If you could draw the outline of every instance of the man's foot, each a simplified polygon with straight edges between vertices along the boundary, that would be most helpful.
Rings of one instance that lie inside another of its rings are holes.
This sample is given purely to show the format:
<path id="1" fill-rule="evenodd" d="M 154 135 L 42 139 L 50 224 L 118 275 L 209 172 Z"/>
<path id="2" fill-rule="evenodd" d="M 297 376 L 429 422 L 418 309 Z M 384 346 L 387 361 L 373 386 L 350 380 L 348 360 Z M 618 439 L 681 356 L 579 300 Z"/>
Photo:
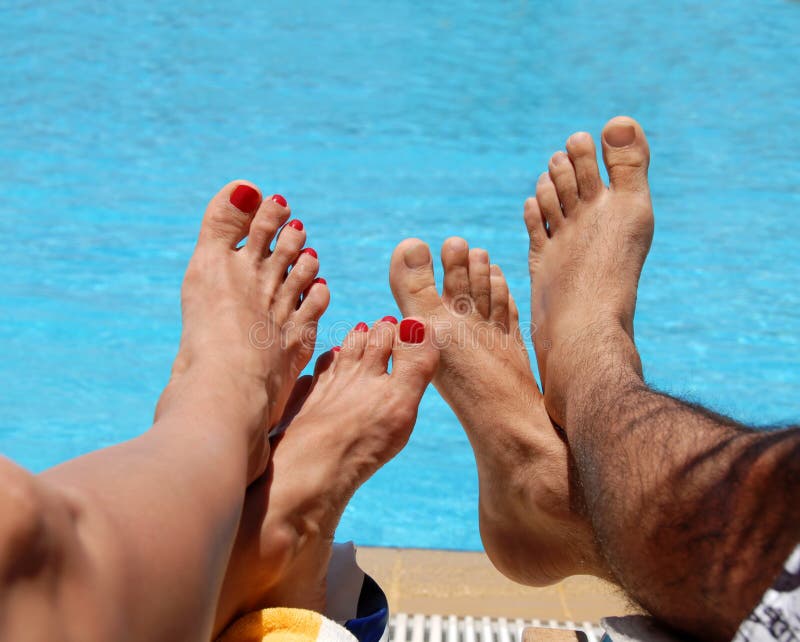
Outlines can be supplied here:
<path id="1" fill-rule="evenodd" d="M 436 291 L 431 254 L 427 245 L 416 239 L 404 240 L 395 250 L 391 261 L 390 284 L 402 313 L 426 318 L 434 328 L 441 351 L 440 366 L 433 383 L 461 421 L 475 453 L 480 485 L 480 528 L 485 550 L 496 567 L 511 579 L 531 585 L 546 585 L 578 572 L 607 576 L 595 547 L 591 528 L 582 513 L 582 495 L 570 466 L 568 448 L 549 420 L 519 331 L 518 312 L 499 266 L 491 265 L 484 249 L 469 249 L 465 240 L 452 237 L 443 244 L 444 290 L 441 298 Z"/>
<path id="2" fill-rule="evenodd" d="M 223 589 L 217 619 L 217 630 L 226 625 L 237 615 L 269 606 L 285 606 L 323 611 L 325 607 L 325 583 L 334 532 L 349 499 L 365 481 L 404 447 L 413 429 L 420 400 L 437 367 L 438 355 L 428 328 L 418 320 L 406 319 L 398 326 L 393 319 L 379 322 L 371 329 L 361 323 L 347 336 L 340 351 L 327 352 L 318 359 L 314 376 L 300 379 L 287 408 L 287 429 L 276 439 L 268 471 L 248 490 L 240 526 Z M 386 372 L 391 357 L 391 374 Z"/>
<path id="3" fill-rule="evenodd" d="M 540 175 L 535 196 L 525 203 L 525 220 L 530 236 L 529 260 L 532 284 L 533 337 L 547 408 L 554 420 L 569 431 L 566 400 L 581 394 L 583 374 L 592 372 L 601 360 L 610 355 L 617 364 L 641 374 L 641 365 L 633 343 L 633 322 L 639 276 L 652 239 L 654 223 L 647 176 L 649 150 L 644 133 L 637 122 L 627 117 L 616 117 L 607 124 L 602 133 L 603 156 L 610 180 L 609 189 L 603 185 L 598 168 L 594 143 L 588 133 L 576 133 L 567 140 L 567 153 L 558 152 L 550 159 L 549 172 Z"/>
<path id="4" fill-rule="evenodd" d="M 302 249 L 307 236 L 299 219 L 290 222 L 282 228 L 272 252 L 269 245 L 291 214 L 284 198 L 278 195 L 263 199 L 256 187 L 238 180 L 227 185 L 211 200 L 203 220 L 197 244 L 186 273 L 182 289 L 183 332 L 170 381 L 157 406 L 156 419 L 177 405 L 195 406 L 199 400 L 211 400 L 208 406 L 225 407 L 237 418 L 227 428 L 247 431 L 249 453 L 248 480 L 252 480 L 264 470 L 270 446 L 263 428 L 278 421 L 295 380 L 313 353 L 317 322 L 329 302 L 329 292 L 323 281 L 315 279 L 319 265 L 315 251 Z M 238 245 L 247 236 L 247 243 L 239 249 Z"/>

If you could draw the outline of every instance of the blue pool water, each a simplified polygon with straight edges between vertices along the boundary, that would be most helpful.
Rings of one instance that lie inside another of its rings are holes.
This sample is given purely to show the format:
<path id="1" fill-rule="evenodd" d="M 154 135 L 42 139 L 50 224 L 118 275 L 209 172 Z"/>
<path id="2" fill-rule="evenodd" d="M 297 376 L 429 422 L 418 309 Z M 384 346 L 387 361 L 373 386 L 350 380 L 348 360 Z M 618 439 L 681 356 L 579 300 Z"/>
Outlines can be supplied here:
<path id="1" fill-rule="evenodd" d="M 657 236 L 642 281 L 636 332 L 651 383 L 758 425 L 800 420 L 800 119 L 800 3 L 791 1 L 559 2 L 351 2 L 342 7 L 320 1 L 210 3 L 177 1 L 169 3 L 20 3 L 0 5 L 0 306 L 0 452 L 37 471 L 70 457 L 134 436 L 149 425 L 155 400 L 166 379 L 179 335 L 178 289 L 205 202 L 224 182 L 240 176 L 287 196 L 319 254 L 334 297 L 321 331 L 323 349 L 331 329 L 396 312 L 387 282 L 388 257 L 397 241 L 414 234 L 436 246 L 453 233 L 488 249 L 506 273 L 524 316 L 528 316 L 526 250 L 520 207 L 551 154 L 578 128 L 597 134 L 607 118 L 622 112 L 639 118 L 650 135 Z M 361 490 L 345 515 L 339 534 L 362 543 L 478 549 L 477 482 L 472 454 L 460 427 L 434 390 L 428 392 L 410 446 Z"/>

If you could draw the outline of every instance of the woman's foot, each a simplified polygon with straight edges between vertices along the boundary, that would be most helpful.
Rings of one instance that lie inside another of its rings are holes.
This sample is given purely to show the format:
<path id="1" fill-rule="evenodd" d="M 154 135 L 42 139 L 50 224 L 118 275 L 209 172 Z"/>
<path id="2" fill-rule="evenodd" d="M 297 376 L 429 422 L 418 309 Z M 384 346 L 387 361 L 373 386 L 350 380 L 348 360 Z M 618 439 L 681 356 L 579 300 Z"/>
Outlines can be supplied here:
<path id="1" fill-rule="evenodd" d="M 186 273 L 182 289 L 183 332 L 171 379 L 158 404 L 156 419 L 178 406 L 198 413 L 198 400 L 204 400 L 209 407 L 225 408 L 230 419 L 227 428 L 241 430 L 249 448 L 248 481 L 263 472 L 270 451 L 263 427 L 278 421 L 295 380 L 313 353 L 318 319 L 328 305 L 329 293 L 325 283 L 315 279 L 319 265 L 315 252 L 302 249 L 307 237 L 299 220 L 289 221 L 290 210 L 282 196 L 277 195 L 264 199 L 255 187 L 240 180 L 227 185 L 211 200 L 203 220 L 197 244 Z M 280 228 L 280 233 L 272 252 L 270 246 Z M 238 247 L 246 236 L 246 245 Z"/>
<path id="2" fill-rule="evenodd" d="M 392 319 L 379 322 L 370 329 L 360 323 L 347 337 L 340 351 L 333 350 L 319 357 L 313 378 L 301 378 L 287 407 L 286 430 L 276 439 L 268 471 L 248 491 L 239 530 L 223 588 L 217 620 L 218 631 L 238 615 L 271 605 L 325 610 L 325 582 L 335 529 L 347 503 L 359 486 L 403 448 L 413 430 L 420 400 L 437 367 L 438 355 L 428 328 L 418 320 L 406 319 L 399 325 Z M 391 375 L 386 371 L 391 357 Z"/>
<path id="3" fill-rule="evenodd" d="M 605 126 L 602 136 L 603 156 L 610 180 L 610 187 L 604 187 L 599 173 L 593 140 L 588 133 L 574 133 L 567 141 L 567 153 L 557 152 L 551 159 L 548 172 L 540 175 L 535 196 L 525 203 L 525 220 L 530 236 L 529 260 L 532 286 L 533 337 L 547 408 L 554 420 L 569 430 L 567 400 L 581 394 L 583 372 L 589 372 L 600 359 L 609 355 L 641 374 L 641 364 L 633 343 L 633 322 L 639 276 L 652 239 L 654 222 L 647 177 L 649 150 L 644 133 L 638 122 L 626 117 L 616 117 Z"/>
<path id="4" fill-rule="evenodd" d="M 462 238 L 450 238 L 443 244 L 444 292 L 440 298 L 435 285 L 431 254 L 427 245 L 416 239 L 404 240 L 393 253 L 390 276 L 392 290 L 402 313 L 424 317 L 435 330 L 441 353 L 440 366 L 433 383 L 461 421 L 475 453 L 480 485 L 480 525 L 482 539 L 489 558 L 502 573 L 517 581 L 532 585 L 545 585 L 577 573 L 608 575 L 595 547 L 592 531 L 583 514 L 580 488 L 571 468 L 568 448 L 551 423 L 535 380 L 519 329 L 518 312 L 500 268 L 490 264 L 487 252 L 470 248 Z"/>

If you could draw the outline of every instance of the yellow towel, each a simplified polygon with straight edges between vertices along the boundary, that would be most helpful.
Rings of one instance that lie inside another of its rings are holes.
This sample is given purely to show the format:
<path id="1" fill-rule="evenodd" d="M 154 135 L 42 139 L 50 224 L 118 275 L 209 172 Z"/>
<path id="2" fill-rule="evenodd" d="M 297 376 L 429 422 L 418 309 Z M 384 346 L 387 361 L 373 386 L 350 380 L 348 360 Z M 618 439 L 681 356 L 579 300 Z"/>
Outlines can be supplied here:
<path id="1" fill-rule="evenodd" d="M 285 608 L 271 608 L 247 614 L 230 625 L 216 642 L 357 642 L 356 638 L 347 630 L 316 612 L 299 609 Z"/>

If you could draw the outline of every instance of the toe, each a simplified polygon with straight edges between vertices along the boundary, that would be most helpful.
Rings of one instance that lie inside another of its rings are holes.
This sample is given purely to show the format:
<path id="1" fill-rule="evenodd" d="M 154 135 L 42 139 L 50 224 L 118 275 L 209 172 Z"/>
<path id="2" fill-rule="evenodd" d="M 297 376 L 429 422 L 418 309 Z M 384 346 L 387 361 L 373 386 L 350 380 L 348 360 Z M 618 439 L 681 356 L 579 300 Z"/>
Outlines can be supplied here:
<path id="1" fill-rule="evenodd" d="M 429 247 L 420 239 L 405 239 L 397 246 L 392 255 L 390 267 L 390 284 L 392 292 L 403 314 L 417 314 L 426 316 L 441 308 L 441 300 L 436 289 L 433 268 L 432 258 Z"/>
<path id="2" fill-rule="evenodd" d="M 276 300 L 278 314 L 288 315 L 290 311 L 296 308 L 302 294 L 306 292 L 314 282 L 319 268 L 319 262 L 316 252 L 311 248 L 302 249 L 296 262 L 289 272 Z"/>
<path id="3" fill-rule="evenodd" d="M 621 116 L 613 119 L 605 126 L 602 135 L 603 156 L 609 176 L 611 189 L 620 191 L 643 192 L 648 191 L 647 172 L 649 164 L 649 149 L 647 141 L 641 126 L 634 120 L 628 117 Z"/>
<path id="4" fill-rule="evenodd" d="M 598 167 L 595 145 L 591 135 L 585 132 L 579 132 L 572 135 L 567 141 L 566 146 L 569 157 L 575 169 L 579 196 L 582 201 L 590 201 L 602 192 L 603 186 Z"/>
<path id="5" fill-rule="evenodd" d="M 555 186 L 558 197 L 566 216 L 573 214 L 578 201 L 578 187 L 574 168 L 567 154 L 563 152 L 557 152 L 551 159 L 549 165 L 549 174 L 552 181 Z"/>
<path id="6" fill-rule="evenodd" d="M 491 272 L 491 313 L 490 320 L 504 328 L 508 328 L 509 324 L 509 291 L 507 282 L 500 267 L 494 263 L 490 268 Z"/>
<path id="7" fill-rule="evenodd" d="M 321 354 L 315 362 L 313 378 L 315 382 L 325 377 L 334 361 L 336 352 L 332 349 Z"/>
<path id="8" fill-rule="evenodd" d="M 337 358 L 340 364 L 344 364 L 361 361 L 369 336 L 369 327 L 363 322 L 359 322 L 348 334 L 342 343 L 342 349 Z"/>
<path id="9" fill-rule="evenodd" d="M 270 246 L 279 228 L 289 219 L 290 209 L 282 196 L 276 194 L 262 202 L 250 226 L 248 240 L 245 250 L 258 259 L 262 259 L 268 254 Z"/>
<path id="10" fill-rule="evenodd" d="M 545 220 L 536 198 L 530 197 L 525 201 L 524 210 L 524 219 L 530 240 L 530 250 L 533 252 L 540 252 L 548 238 L 547 231 L 545 227 Z"/>
<path id="11" fill-rule="evenodd" d="M 371 374 L 381 374 L 386 373 L 393 346 L 396 327 L 392 322 L 381 320 L 375 324 L 368 334 L 367 342 L 362 360 L 363 367 Z"/>
<path id="12" fill-rule="evenodd" d="M 416 397 L 420 398 L 435 373 L 438 363 L 439 353 L 433 342 L 433 333 L 420 318 L 405 318 L 400 324 L 395 335 L 395 340 L 392 355 L 392 379 L 406 389 L 410 388 Z"/>
<path id="13" fill-rule="evenodd" d="M 563 220 L 563 215 L 559 199 L 554 185 L 548 173 L 543 173 L 539 178 L 536 189 L 536 197 L 540 208 L 547 222 L 550 235 L 557 232 L 558 228 Z"/>
<path id="14" fill-rule="evenodd" d="M 328 307 L 330 300 L 330 291 L 324 279 L 317 278 L 313 280 L 309 288 L 304 292 L 302 300 L 298 308 L 292 315 L 291 320 L 294 326 L 298 328 L 303 334 L 303 336 L 308 335 L 308 338 L 316 338 L 316 332 L 317 324 L 322 315 Z"/>
<path id="15" fill-rule="evenodd" d="M 275 292 L 281 285 L 286 277 L 288 268 L 298 260 L 300 252 L 306 240 L 306 234 L 302 222 L 294 218 L 281 229 L 273 252 L 264 262 L 267 269 L 266 285 Z"/>
<path id="16" fill-rule="evenodd" d="M 482 249 L 474 248 L 469 251 L 469 270 L 470 292 L 471 297 L 477 311 L 483 318 L 489 318 L 491 300 L 490 297 L 491 286 L 490 279 L 490 269 L 489 256 L 487 251 Z"/>
<path id="17" fill-rule="evenodd" d="M 471 298 L 469 272 L 469 248 L 467 243 L 464 239 L 457 237 L 446 239 L 442 247 L 441 258 L 444 272 L 443 283 L 443 300 L 450 309 L 458 314 L 470 314 L 474 309 L 474 304 Z"/>
<path id="18" fill-rule="evenodd" d="M 230 249 L 234 249 L 242 239 L 247 236 L 252 219 L 261 202 L 261 195 L 257 188 L 251 183 L 240 181 L 234 181 L 226 186 L 212 198 L 206 210 L 201 227 L 199 238 L 199 243 L 215 243 L 224 245 Z"/>

